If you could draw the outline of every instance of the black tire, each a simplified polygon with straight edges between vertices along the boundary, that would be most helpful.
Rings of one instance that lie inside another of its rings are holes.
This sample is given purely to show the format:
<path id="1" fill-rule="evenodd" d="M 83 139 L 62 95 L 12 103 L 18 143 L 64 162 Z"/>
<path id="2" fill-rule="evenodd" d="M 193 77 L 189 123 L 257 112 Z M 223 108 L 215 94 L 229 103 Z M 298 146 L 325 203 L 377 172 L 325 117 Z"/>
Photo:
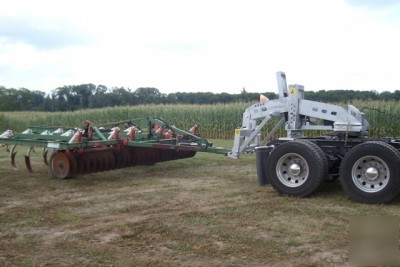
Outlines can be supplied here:
<path id="1" fill-rule="evenodd" d="M 350 198 L 360 202 L 372 204 L 385 203 L 389 202 L 399 194 L 400 190 L 400 152 L 387 143 L 378 141 L 372 141 L 358 145 L 351 149 L 342 161 L 340 172 L 340 181 L 344 190 Z"/>
<path id="2" fill-rule="evenodd" d="M 325 178 L 327 168 L 327 164 L 320 155 L 320 153 L 316 147 L 309 142 L 305 141 L 290 141 L 279 145 L 270 154 L 267 161 L 267 176 L 270 183 L 275 190 L 281 193 L 293 196 L 304 197 L 313 193 Z"/>
<path id="3" fill-rule="evenodd" d="M 324 180 L 328 180 L 329 179 L 328 170 L 328 161 L 326 156 L 322 149 L 316 144 L 308 140 L 304 139 L 296 139 L 295 142 L 302 142 L 308 144 L 308 145 L 313 147 L 316 152 L 318 152 L 320 158 L 321 158 L 323 166 L 322 175 Z"/>

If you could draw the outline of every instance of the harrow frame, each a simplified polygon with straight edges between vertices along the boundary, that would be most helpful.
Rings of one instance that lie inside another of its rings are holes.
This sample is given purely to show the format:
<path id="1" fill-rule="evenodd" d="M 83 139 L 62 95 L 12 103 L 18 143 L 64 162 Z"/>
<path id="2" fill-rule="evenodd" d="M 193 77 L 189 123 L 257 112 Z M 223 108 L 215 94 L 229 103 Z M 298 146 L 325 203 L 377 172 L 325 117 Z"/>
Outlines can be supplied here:
<path id="1" fill-rule="evenodd" d="M 28 147 L 25 157 L 25 163 L 29 173 L 33 173 L 30 160 L 30 154 L 36 146 L 43 148 L 42 154 L 44 162 L 48 166 L 53 177 L 60 178 L 69 178 L 77 175 L 139 165 L 151 165 L 163 161 L 192 157 L 198 152 L 204 152 L 226 154 L 230 151 L 223 148 L 213 146 L 211 142 L 196 135 L 197 124 L 188 131 L 181 130 L 159 118 L 147 117 L 141 118 L 131 119 L 99 125 L 88 120 L 84 120 L 84 128 L 44 126 L 31 126 L 20 134 L 9 130 L 0 135 L 0 143 L 7 146 L 12 145 L 10 152 L 11 164 L 16 170 L 16 147 L 20 145 Z M 48 161 L 48 149 L 54 150 Z M 122 124 L 125 130 L 121 130 Z"/>

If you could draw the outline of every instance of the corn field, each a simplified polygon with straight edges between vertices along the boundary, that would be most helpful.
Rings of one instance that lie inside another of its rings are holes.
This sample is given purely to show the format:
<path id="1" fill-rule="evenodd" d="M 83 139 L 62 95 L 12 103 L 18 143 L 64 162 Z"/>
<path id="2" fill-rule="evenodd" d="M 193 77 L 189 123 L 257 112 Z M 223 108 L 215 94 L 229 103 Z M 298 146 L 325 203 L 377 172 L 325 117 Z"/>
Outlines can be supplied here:
<path id="1" fill-rule="evenodd" d="M 53 113 L 43 112 L 5 112 L 0 114 L 0 132 L 10 129 L 18 132 L 31 126 L 39 126 L 44 125 L 70 127 L 82 127 L 85 119 L 91 120 L 99 125 L 111 122 L 148 116 L 160 118 L 182 129 L 187 130 L 194 124 L 199 125 L 199 134 L 204 138 L 227 139 L 233 138 L 234 133 L 234 129 L 241 126 L 243 112 L 251 103 L 233 103 L 229 104 L 203 105 L 144 105 L 117 107 L 112 107 L 100 109 L 81 110 L 72 112 L 57 112 Z M 394 101 L 390 102 L 376 101 L 354 101 L 352 104 L 360 109 L 364 107 L 369 107 L 365 111 L 367 120 L 371 123 L 370 134 L 371 137 L 382 137 L 387 136 L 400 137 L 400 103 Z M 263 133 L 267 132 L 275 125 L 275 121 L 270 121 Z M 283 136 L 287 133 L 282 128 L 277 134 L 277 136 Z M 308 132 L 309 136 L 323 133 Z M 343 103 L 335 103 L 343 106 L 347 105 Z"/>

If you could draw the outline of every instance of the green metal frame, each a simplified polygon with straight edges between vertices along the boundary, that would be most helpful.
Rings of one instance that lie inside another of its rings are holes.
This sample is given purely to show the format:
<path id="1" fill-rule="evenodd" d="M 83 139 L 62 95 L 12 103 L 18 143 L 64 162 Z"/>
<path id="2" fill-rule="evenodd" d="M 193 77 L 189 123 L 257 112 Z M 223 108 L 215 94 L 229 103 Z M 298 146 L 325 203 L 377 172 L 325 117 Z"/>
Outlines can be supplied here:
<path id="1" fill-rule="evenodd" d="M 219 147 L 214 147 L 212 143 L 205 139 L 199 137 L 187 131 L 182 130 L 171 125 L 161 119 L 150 117 L 139 118 L 121 121 L 96 126 L 93 124 L 85 126 L 92 129 L 94 133 L 91 138 L 82 137 L 81 143 L 69 143 L 71 136 L 61 136 L 61 134 L 44 135 L 40 134 L 46 130 L 52 132 L 60 128 L 62 128 L 64 132 L 76 129 L 72 128 L 46 126 L 37 126 L 27 127 L 33 132 L 28 134 L 16 133 L 10 138 L 0 138 L 0 144 L 13 145 L 19 145 L 39 147 L 46 147 L 60 149 L 66 149 L 89 148 L 104 146 L 125 145 L 133 147 L 152 147 L 162 149 L 168 149 L 192 151 L 206 152 L 222 154 L 227 154 L 230 150 Z M 135 126 L 138 130 L 133 140 L 128 140 L 129 136 L 121 130 L 118 139 L 107 140 L 107 136 L 112 127 L 120 126 L 121 125 Z M 163 136 L 152 131 L 155 124 L 164 129 L 173 131 L 173 138 L 164 139 Z"/>

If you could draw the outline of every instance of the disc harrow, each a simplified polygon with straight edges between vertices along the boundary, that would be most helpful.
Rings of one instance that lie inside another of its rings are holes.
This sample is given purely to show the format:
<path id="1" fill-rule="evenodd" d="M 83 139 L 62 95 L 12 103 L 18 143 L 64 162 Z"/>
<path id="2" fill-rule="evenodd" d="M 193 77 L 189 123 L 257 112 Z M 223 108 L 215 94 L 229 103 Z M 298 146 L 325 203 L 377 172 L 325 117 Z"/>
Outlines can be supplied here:
<path id="1" fill-rule="evenodd" d="M 225 154 L 229 151 L 222 148 L 214 147 L 212 143 L 196 135 L 197 125 L 193 125 L 188 132 L 177 128 L 160 119 L 147 117 L 136 119 L 127 120 L 101 125 L 97 125 L 89 120 L 85 120 L 82 128 L 41 126 L 30 127 L 19 134 L 9 129 L 0 135 L 0 146 L 5 146 L 10 155 L 12 168 L 17 169 L 16 158 L 17 153 L 16 149 L 18 145 L 26 147 L 27 151 L 24 156 L 26 166 L 29 173 L 33 173 L 30 157 L 31 153 L 35 151 L 35 147 L 42 147 L 43 162 L 48 166 L 50 173 L 53 177 L 63 179 L 91 173 L 102 172 L 141 165 L 152 165 L 162 162 L 193 157 L 198 152 L 208 152 Z M 50 149 L 54 149 L 49 158 Z M 12 146 L 10 151 L 8 146 Z"/>

